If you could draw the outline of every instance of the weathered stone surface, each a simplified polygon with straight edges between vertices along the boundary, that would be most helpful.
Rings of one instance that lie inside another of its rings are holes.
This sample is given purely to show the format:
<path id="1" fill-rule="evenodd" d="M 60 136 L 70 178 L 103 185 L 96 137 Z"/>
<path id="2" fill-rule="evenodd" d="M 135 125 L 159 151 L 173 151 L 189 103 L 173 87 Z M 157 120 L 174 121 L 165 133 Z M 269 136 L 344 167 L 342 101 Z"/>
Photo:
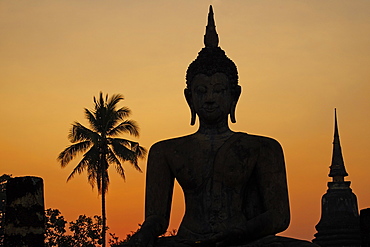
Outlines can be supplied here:
<path id="1" fill-rule="evenodd" d="M 16 177 L 8 180 L 6 186 L 6 201 L 4 225 L 4 246 L 15 246 L 19 247 L 24 246 L 44 246 L 44 231 L 45 233 L 44 224 L 44 208 L 43 185 L 43 179 L 36 177 Z"/>

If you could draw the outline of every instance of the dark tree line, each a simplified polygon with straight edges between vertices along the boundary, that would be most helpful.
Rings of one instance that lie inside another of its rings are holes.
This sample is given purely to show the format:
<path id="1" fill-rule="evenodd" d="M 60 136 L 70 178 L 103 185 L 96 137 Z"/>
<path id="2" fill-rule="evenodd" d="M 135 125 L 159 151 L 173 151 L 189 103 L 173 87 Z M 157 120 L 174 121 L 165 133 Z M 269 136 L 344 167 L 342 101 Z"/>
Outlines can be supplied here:
<path id="1" fill-rule="evenodd" d="M 97 215 L 90 217 L 84 215 L 80 215 L 75 221 L 67 222 L 64 217 L 58 209 L 47 209 L 45 212 L 46 227 L 45 240 L 45 247 L 94 247 L 102 245 L 102 217 Z M 114 233 L 110 233 L 111 238 L 109 240 L 110 247 L 117 246 L 127 241 L 126 239 L 120 240 Z M 128 239 L 132 234 L 127 234 Z M 108 227 L 105 228 L 108 230 Z"/>
<path id="2" fill-rule="evenodd" d="M 102 245 L 102 220 L 101 216 L 96 215 L 92 217 L 89 217 L 85 215 L 80 215 L 76 221 L 67 222 L 64 217 L 58 209 L 52 209 L 50 208 L 45 211 L 46 228 L 45 239 L 45 247 L 94 247 Z M 130 232 L 124 239 L 120 239 L 115 233 L 109 233 L 110 237 L 108 241 L 110 247 L 117 247 L 129 241 L 132 236 L 135 232 Z M 162 236 L 176 236 L 177 230 L 173 229 Z M 106 231 L 110 228 L 106 227 Z M 66 232 L 68 228 L 69 232 Z"/>

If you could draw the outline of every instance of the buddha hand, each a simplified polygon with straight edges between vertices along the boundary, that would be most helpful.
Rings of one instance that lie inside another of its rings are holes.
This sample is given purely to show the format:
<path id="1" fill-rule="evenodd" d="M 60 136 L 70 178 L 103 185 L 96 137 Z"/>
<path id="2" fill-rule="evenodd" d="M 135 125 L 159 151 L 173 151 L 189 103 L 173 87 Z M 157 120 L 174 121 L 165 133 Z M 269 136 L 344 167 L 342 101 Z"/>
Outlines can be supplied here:
<path id="1" fill-rule="evenodd" d="M 213 235 L 206 239 L 195 241 L 195 243 L 191 245 L 194 245 L 192 246 L 207 247 L 220 247 L 225 246 L 236 245 L 241 243 L 243 238 L 242 238 L 244 234 L 243 233 L 240 229 L 230 229 L 225 231 L 216 233 Z"/>
<path id="2" fill-rule="evenodd" d="M 132 235 L 128 242 L 127 242 L 120 246 L 127 247 L 153 247 L 154 239 L 150 233 L 145 231 L 139 230 L 139 231 Z"/>

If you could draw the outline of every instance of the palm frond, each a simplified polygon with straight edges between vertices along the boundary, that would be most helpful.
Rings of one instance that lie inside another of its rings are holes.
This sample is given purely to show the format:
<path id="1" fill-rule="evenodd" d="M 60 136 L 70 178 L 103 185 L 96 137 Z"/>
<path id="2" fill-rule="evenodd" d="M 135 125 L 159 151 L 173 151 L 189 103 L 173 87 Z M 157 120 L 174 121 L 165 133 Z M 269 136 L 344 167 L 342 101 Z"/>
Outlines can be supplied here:
<path id="1" fill-rule="evenodd" d="M 90 169 L 87 169 L 88 176 L 87 178 L 88 182 L 91 186 L 93 188 L 96 186 L 94 185 L 98 185 L 98 189 L 99 191 L 101 180 L 99 175 L 98 177 L 97 171 L 96 171 L 90 167 Z"/>
<path id="2" fill-rule="evenodd" d="M 141 170 L 138 164 L 137 160 L 138 158 L 135 152 L 131 150 L 127 147 L 119 142 L 123 141 L 122 140 L 115 138 L 111 138 L 111 145 L 116 156 L 123 161 L 129 161 L 134 167 L 136 169 L 141 172 Z"/>
<path id="3" fill-rule="evenodd" d="M 115 155 L 112 149 L 110 148 L 108 148 L 107 161 L 110 164 L 121 164 L 117 157 Z"/>
<path id="4" fill-rule="evenodd" d="M 92 144 L 92 142 L 90 141 L 83 141 L 69 146 L 65 149 L 58 155 L 57 159 L 60 163 L 62 167 L 64 167 L 75 157 L 80 153 L 81 153 L 87 150 Z"/>
<path id="5" fill-rule="evenodd" d="M 88 181 L 93 188 L 96 184 L 97 186 L 99 195 L 100 194 L 102 194 L 102 167 L 100 164 L 100 162 L 95 162 L 97 163 L 91 164 L 89 165 L 87 169 L 88 171 Z M 104 173 L 105 187 L 105 192 L 109 191 L 108 190 L 109 185 L 110 181 L 109 179 L 109 175 L 106 168 L 106 172 Z"/>
<path id="6" fill-rule="evenodd" d="M 112 142 L 115 142 L 125 146 L 125 147 L 130 148 L 131 146 L 132 141 L 126 139 L 120 138 L 107 138 L 109 144 L 112 144 Z"/>
<path id="7" fill-rule="evenodd" d="M 125 176 L 125 172 L 124 169 L 121 164 L 116 164 L 115 168 L 116 168 L 117 173 L 125 180 L 126 180 Z"/>
<path id="8" fill-rule="evenodd" d="M 114 141 L 113 140 L 111 145 L 112 147 L 114 152 L 121 160 L 126 161 L 134 162 L 135 158 L 135 153 L 125 146 L 120 144 L 120 143 Z"/>
<path id="9" fill-rule="evenodd" d="M 101 107 L 104 107 L 105 103 L 105 101 L 103 97 L 103 93 L 101 92 L 99 92 L 99 96 L 97 99 L 95 96 L 93 97 L 95 105 L 95 109 L 97 109 Z M 107 97 L 109 95 L 106 95 L 106 99 Z"/>
<path id="10" fill-rule="evenodd" d="M 89 160 L 84 157 L 73 170 L 71 174 L 68 176 L 67 181 L 67 182 L 73 178 L 76 174 L 81 174 L 87 167 L 89 163 Z"/>
<path id="11" fill-rule="evenodd" d="M 94 131 L 99 131 L 99 128 L 95 114 L 88 109 L 86 108 L 84 108 L 85 116 L 89 123 L 91 127 Z"/>
<path id="12" fill-rule="evenodd" d="M 108 156 L 107 159 L 109 163 L 111 163 L 115 164 L 115 167 L 118 174 L 125 180 L 125 172 L 123 168 L 121 163 L 112 150 L 109 148 Z"/>
<path id="13" fill-rule="evenodd" d="M 115 110 L 117 104 L 122 100 L 124 100 L 124 96 L 120 94 L 114 94 L 107 100 L 106 107 L 107 105 L 107 109 L 111 110 Z"/>
<path id="14" fill-rule="evenodd" d="M 136 142 L 121 138 L 108 138 L 109 142 L 110 143 L 115 142 L 120 144 L 126 147 L 132 151 L 136 154 L 138 158 L 143 158 L 146 156 L 147 152 L 146 148 L 140 146 L 138 142 Z"/>
<path id="15" fill-rule="evenodd" d="M 89 171 L 88 169 L 88 174 L 87 178 L 88 182 L 94 190 L 95 186 L 99 187 L 98 188 L 98 193 L 101 189 L 101 176 L 98 176 L 97 172 L 95 171 Z"/>
<path id="16" fill-rule="evenodd" d="M 100 162 L 97 161 L 92 163 L 91 163 L 87 166 L 88 180 L 89 183 L 92 187 L 93 189 L 96 185 L 97 186 L 99 194 L 103 193 L 102 192 L 102 165 L 101 167 Z M 109 181 L 110 183 L 108 171 L 107 173 L 107 170 L 105 173 L 105 185 L 106 183 L 105 192 L 107 192 L 108 191 Z"/>
<path id="17" fill-rule="evenodd" d="M 97 132 L 101 133 L 101 134 L 105 133 L 106 124 L 107 120 L 107 116 L 106 112 L 107 112 L 105 100 L 104 100 L 102 92 L 99 93 L 99 98 L 96 98 L 94 95 L 94 111 L 92 111 L 92 115 L 93 114 L 95 118 L 95 122 L 94 125 L 96 126 Z M 107 99 L 108 95 L 106 95 L 106 99 Z"/>
<path id="18" fill-rule="evenodd" d="M 80 174 L 86 169 L 89 170 L 90 165 L 97 162 L 99 156 L 97 151 L 98 151 L 97 147 L 94 145 L 85 153 L 83 158 L 79 163 L 74 169 L 67 179 L 67 181 L 68 181 L 74 177 L 77 173 Z"/>
<path id="19" fill-rule="evenodd" d="M 100 157 L 99 153 L 99 149 L 97 145 L 93 145 L 84 155 L 83 160 L 80 161 L 86 162 L 86 168 L 88 175 L 88 181 L 90 185 L 94 188 L 96 181 L 96 175 L 94 171 L 95 170 L 97 170 L 99 166 L 99 157 Z"/>
<path id="20" fill-rule="evenodd" d="M 107 94 L 104 99 L 102 91 L 100 92 L 99 97 L 94 97 L 94 111 L 90 111 L 85 108 L 85 114 L 92 126 L 94 130 L 98 132 L 103 135 L 108 134 L 120 121 L 124 120 L 124 118 L 128 117 L 131 112 L 129 108 L 125 107 L 120 107 L 122 108 L 117 109 L 117 105 L 120 101 L 124 99 L 123 95 L 119 94 L 114 94 L 109 99 Z M 133 130 L 129 132 L 136 136 L 138 135 L 138 131 Z M 133 125 L 138 129 L 135 123 Z"/>
<path id="21" fill-rule="evenodd" d="M 95 143 L 97 142 L 100 137 L 99 134 L 87 128 L 78 122 L 75 122 L 73 123 L 68 136 L 69 140 L 73 143 L 83 141 L 91 141 Z"/>
<path id="22" fill-rule="evenodd" d="M 144 158 L 146 156 L 147 152 L 147 151 L 144 147 L 140 146 L 138 146 L 135 152 L 139 159 L 140 158 Z"/>
<path id="23" fill-rule="evenodd" d="M 123 107 L 117 110 L 117 105 L 120 101 L 124 99 L 124 97 L 120 94 L 114 94 L 113 96 L 109 98 L 105 105 L 106 109 L 105 116 L 106 121 L 105 130 L 108 132 L 117 125 L 117 123 L 130 113 L 130 111 L 127 107 Z"/>
<path id="24" fill-rule="evenodd" d="M 127 133 L 133 136 L 138 137 L 139 135 L 139 128 L 136 122 L 132 120 L 128 120 L 124 121 L 114 128 L 109 131 L 109 136 L 115 136 L 121 133 Z"/>
<path id="25" fill-rule="evenodd" d="M 131 112 L 127 107 L 123 107 L 118 110 L 117 110 L 114 108 L 111 109 L 107 108 L 106 117 L 107 121 L 105 130 L 108 132 L 127 117 L 128 117 Z"/>
<path id="26" fill-rule="evenodd" d="M 118 119 L 122 120 L 130 116 L 131 112 L 131 110 L 127 107 L 122 107 L 116 111 L 117 117 Z"/>
<path id="27" fill-rule="evenodd" d="M 107 165 L 102 165 L 101 161 L 101 154 L 99 146 L 95 145 L 83 156 L 88 160 L 87 169 L 87 178 L 89 183 L 92 187 L 93 189 L 96 185 L 97 186 L 99 194 L 101 194 L 102 190 L 102 169 L 106 169 L 105 175 L 105 179 L 106 187 L 105 191 L 106 193 L 108 188 L 109 182 L 109 178 L 107 170 L 108 170 L 109 166 L 108 162 L 107 161 L 103 162 Z"/>

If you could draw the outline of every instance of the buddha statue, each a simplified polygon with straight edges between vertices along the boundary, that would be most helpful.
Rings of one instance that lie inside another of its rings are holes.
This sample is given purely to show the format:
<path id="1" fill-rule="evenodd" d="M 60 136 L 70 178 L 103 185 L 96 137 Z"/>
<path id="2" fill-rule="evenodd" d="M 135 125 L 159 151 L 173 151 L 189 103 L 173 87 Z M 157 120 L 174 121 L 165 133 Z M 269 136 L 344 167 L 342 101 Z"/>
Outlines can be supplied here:
<path id="1" fill-rule="evenodd" d="M 282 148 L 275 139 L 233 131 L 229 127 L 228 119 L 235 123 L 235 110 L 242 89 L 238 83 L 238 73 L 235 65 L 218 45 L 218 37 L 214 23 L 212 6 L 210 6 L 204 42 L 205 46 L 199 53 L 197 58 L 189 66 L 186 76 L 186 86 L 184 93 L 191 112 L 191 125 L 195 124 L 197 116 L 199 120 L 199 129 L 193 134 L 156 143 L 149 150 L 146 179 L 145 220 L 139 230 L 125 246 L 145 247 L 150 246 L 249 246 L 317 246 L 309 242 L 274 236 L 287 228 L 290 221 L 290 215 L 285 165 Z M 168 237 L 158 237 L 166 232 L 169 222 L 174 184 L 175 178 L 183 190 L 185 201 L 185 212 L 176 236 Z"/>

